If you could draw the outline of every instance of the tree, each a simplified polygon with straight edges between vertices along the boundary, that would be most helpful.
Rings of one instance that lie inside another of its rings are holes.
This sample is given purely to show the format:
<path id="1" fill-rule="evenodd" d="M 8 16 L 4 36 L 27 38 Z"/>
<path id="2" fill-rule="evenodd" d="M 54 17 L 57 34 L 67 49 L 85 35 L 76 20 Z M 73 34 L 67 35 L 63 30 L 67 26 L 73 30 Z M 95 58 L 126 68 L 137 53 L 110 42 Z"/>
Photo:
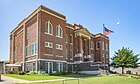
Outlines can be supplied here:
<path id="1" fill-rule="evenodd" d="M 138 67 L 138 63 L 139 65 L 138 60 L 140 59 L 139 56 L 138 58 L 139 54 L 134 55 L 134 54 L 133 50 L 128 49 L 130 48 L 126 48 L 122 47 L 124 48 L 120 49 L 116 52 L 115 53 L 114 58 L 113 56 L 111 65 L 116 68 L 121 67 L 122 69 L 122 74 L 124 74 L 124 68 L 130 68 L 128 67 L 133 68 L 134 68 Z"/>

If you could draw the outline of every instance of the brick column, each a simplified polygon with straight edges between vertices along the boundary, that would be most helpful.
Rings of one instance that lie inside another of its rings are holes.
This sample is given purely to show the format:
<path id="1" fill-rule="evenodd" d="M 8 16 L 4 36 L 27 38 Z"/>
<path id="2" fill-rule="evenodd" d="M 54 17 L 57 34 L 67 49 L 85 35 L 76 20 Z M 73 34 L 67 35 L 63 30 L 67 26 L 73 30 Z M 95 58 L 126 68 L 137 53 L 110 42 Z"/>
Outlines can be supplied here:
<path id="1" fill-rule="evenodd" d="M 36 70 L 37 74 L 39 69 L 40 71 L 40 66 L 37 66 L 41 63 L 38 62 L 39 54 L 39 14 L 37 13 L 36 17 L 37 15 L 37 24 L 36 28 L 37 30 L 37 34 L 36 32 L 37 36 L 36 38 L 37 40 L 37 51 L 36 64 Z"/>
<path id="2" fill-rule="evenodd" d="M 91 49 L 90 44 L 91 38 L 89 38 L 88 42 L 89 40 L 89 50 L 88 54 L 90 55 L 91 53 L 90 47 Z"/>
<path id="3" fill-rule="evenodd" d="M 15 38 L 13 33 L 12 35 L 12 63 L 14 63 L 15 58 L 14 55 L 15 57 L 14 53 L 15 55 L 14 49 L 15 51 Z"/>
<path id="4" fill-rule="evenodd" d="M 25 23 L 23 26 L 23 64 L 22 71 L 25 71 L 25 63 L 26 51 L 26 44 L 25 46 L 26 38 L 26 32 Z"/>

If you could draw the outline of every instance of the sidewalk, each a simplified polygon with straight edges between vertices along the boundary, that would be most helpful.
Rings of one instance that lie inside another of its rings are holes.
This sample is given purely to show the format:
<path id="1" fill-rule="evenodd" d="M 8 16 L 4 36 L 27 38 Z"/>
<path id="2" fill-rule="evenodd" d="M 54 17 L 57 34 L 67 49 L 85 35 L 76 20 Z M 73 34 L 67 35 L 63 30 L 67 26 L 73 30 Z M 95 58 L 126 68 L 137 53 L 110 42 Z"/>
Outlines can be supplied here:
<path id="1" fill-rule="evenodd" d="M 10 77 L 1 75 L 2 82 L 1 80 L 0 83 L 1 84 L 9 84 L 22 83 L 31 83 L 44 82 L 53 82 L 66 80 L 70 80 L 79 79 L 77 78 L 66 78 L 62 79 L 48 80 L 40 80 L 30 81 L 21 79 L 15 78 Z"/>
<path id="2" fill-rule="evenodd" d="M 3 81 L 0 81 L 0 84 L 9 84 L 22 83 L 29 83 L 31 81 L 19 79 L 6 76 L 1 75 L 1 80 Z"/>

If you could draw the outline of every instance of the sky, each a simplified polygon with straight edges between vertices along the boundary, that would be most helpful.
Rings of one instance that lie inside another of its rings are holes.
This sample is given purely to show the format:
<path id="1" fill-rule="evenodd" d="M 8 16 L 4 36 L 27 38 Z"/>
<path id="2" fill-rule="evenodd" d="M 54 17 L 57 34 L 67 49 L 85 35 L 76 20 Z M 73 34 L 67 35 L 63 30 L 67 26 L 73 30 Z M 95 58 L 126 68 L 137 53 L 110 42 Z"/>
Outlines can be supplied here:
<path id="1" fill-rule="evenodd" d="M 19 23 L 32 12 L 41 5 L 43 5 L 62 14 L 66 16 L 67 22 L 72 24 L 75 23 L 77 24 L 81 24 L 86 28 L 92 33 L 94 34 L 103 32 L 103 23 L 109 29 L 113 30 L 114 32 L 115 33 L 109 35 L 110 41 L 110 56 L 112 57 L 114 56 L 114 52 L 123 47 L 130 47 L 131 50 L 132 48 L 135 54 L 139 54 L 140 52 L 140 10 L 140 0 L 0 0 L 0 27 L 0 60 L 9 60 L 9 55 L 10 48 L 9 37 L 10 33 L 18 24 Z"/>

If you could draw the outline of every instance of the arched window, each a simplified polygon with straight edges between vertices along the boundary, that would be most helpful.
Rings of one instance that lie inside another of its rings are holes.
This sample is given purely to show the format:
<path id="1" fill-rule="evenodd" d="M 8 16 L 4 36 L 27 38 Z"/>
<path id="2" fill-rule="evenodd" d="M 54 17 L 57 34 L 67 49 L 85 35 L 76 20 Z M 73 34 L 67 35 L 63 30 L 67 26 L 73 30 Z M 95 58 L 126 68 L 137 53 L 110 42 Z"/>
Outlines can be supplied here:
<path id="1" fill-rule="evenodd" d="M 96 45 L 96 50 L 99 50 L 100 46 L 100 42 L 97 42 Z"/>
<path id="2" fill-rule="evenodd" d="M 52 35 L 53 29 L 53 27 L 50 21 L 48 21 L 45 26 L 45 30 L 46 34 L 48 34 Z"/>
<path id="3" fill-rule="evenodd" d="M 61 37 L 62 39 L 63 31 L 60 25 L 59 24 L 56 28 L 56 37 Z"/>
<path id="4" fill-rule="evenodd" d="M 73 42 L 73 35 L 70 34 L 70 44 L 74 43 Z"/>

